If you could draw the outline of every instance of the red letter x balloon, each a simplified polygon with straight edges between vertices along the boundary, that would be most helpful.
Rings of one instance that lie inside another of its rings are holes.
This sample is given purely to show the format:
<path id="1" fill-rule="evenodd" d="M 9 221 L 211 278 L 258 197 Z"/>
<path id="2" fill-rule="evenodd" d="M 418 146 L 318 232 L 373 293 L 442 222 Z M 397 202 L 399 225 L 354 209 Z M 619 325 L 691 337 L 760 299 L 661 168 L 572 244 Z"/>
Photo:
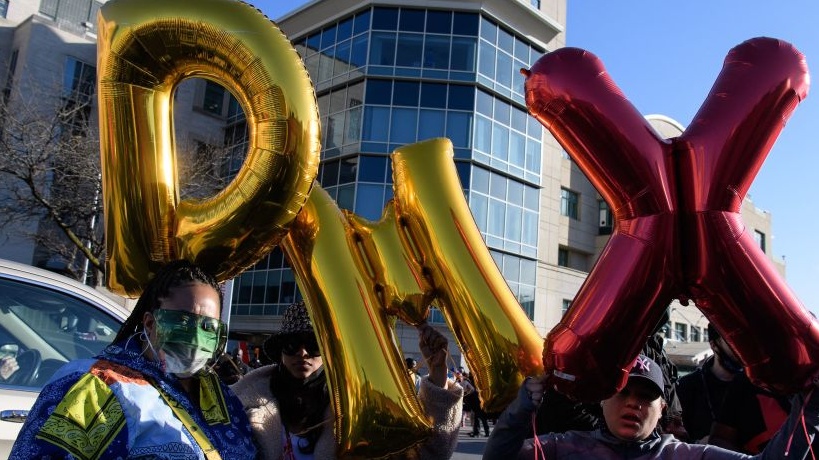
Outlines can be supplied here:
<path id="1" fill-rule="evenodd" d="M 681 137 L 662 140 L 614 84 L 597 57 L 581 49 L 566 48 L 544 55 L 526 74 L 526 99 L 530 112 L 549 129 L 611 207 L 616 221 L 611 238 L 563 320 L 547 336 L 543 357 L 545 366 L 558 390 L 584 400 L 600 400 L 623 387 L 631 364 L 673 298 L 692 299 L 735 349 L 754 383 L 785 392 L 804 388 L 818 371 L 819 329 L 742 224 L 739 210 L 751 183 L 787 119 L 808 90 L 809 79 L 804 56 L 785 41 L 759 37 L 739 45 L 728 54 L 724 67 L 705 103 Z"/>

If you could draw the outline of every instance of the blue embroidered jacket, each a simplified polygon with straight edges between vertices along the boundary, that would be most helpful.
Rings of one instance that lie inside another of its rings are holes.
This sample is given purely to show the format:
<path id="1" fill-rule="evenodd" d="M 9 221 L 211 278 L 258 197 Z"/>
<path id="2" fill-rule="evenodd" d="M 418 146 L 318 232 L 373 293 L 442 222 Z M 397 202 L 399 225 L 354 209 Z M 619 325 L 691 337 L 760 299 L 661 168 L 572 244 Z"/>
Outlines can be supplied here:
<path id="1" fill-rule="evenodd" d="M 203 450 L 210 448 L 223 459 L 253 459 L 255 454 L 249 423 L 241 404 L 234 394 L 212 373 L 199 378 L 199 406 L 195 406 L 177 378 L 164 372 L 158 364 L 143 357 L 137 342 L 125 349 L 120 345 L 112 345 L 94 359 L 72 361 L 59 370 L 41 392 L 14 445 L 10 459 L 48 458 L 93 459 L 148 458 L 183 460 L 214 458 Z"/>

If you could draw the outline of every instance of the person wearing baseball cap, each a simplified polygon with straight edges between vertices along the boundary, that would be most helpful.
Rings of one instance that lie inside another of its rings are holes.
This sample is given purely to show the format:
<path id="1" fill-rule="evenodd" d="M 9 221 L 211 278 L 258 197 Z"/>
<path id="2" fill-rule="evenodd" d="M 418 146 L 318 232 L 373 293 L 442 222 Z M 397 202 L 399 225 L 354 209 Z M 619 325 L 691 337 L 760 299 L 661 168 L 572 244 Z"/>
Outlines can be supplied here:
<path id="1" fill-rule="evenodd" d="M 633 362 L 625 388 L 601 402 L 604 423 L 593 431 L 571 431 L 564 433 L 546 433 L 533 438 L 532 416 L 541 404 L 550 404 L 542 399 L 548 384 L 546 375 L 527 378 L 518 393 L 517 399 L 503 412 L 487 443 L 483 458 L 489 460 L 531 459 L 541 452 L 541 458 L 556 459 L 571 459 L 590 458 L 606 460 L 639 459 L 707 459 L 712 460 L 757 458 L 712 445 L 688 444 L 677 439 L 672 435 L 659 432 L 659 422 L 666 404 L 663 398 L 664 381 L 660 365 L 641 353 Z M 794 396 L 789 420 L 767 446 L 759 458 L 784 458 L 787 449 L 789 458 L 805 458 L 810 448 L 811 441 L 819 429 L 819 396 L 815 390 Z M 806 429 L 794 430 L 802 421 Z"/>
<path id="2" fill-rule="evenodd" d="M 645 439 L 656 429 L 666 403 L 663 397 L 664 381 L 662 371 L 658 364 L 646 356 L 641 354 L 635 361 L 630 372 L 627 385 L 619 392 L 601 403 L 603 410 L 603 417 L 609 432 L 620 439 L 632 441 Z"/>

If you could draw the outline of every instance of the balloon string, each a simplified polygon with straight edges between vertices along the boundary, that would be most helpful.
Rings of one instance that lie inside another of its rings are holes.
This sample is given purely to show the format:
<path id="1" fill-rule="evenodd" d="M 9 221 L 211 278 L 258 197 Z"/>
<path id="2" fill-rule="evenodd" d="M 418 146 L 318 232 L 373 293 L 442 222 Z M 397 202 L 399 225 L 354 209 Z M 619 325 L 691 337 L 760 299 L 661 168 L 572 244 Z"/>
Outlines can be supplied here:
<path id="1" fill-rule="evenodd" d="M 812 447 L 812 442 L 810 442 L 810 435 L 807 428 L 804 416 L 801 419 L 803 430 L 808 441 L 809 452 L 811 453 L 811 459 L 816 460 L 816 456 L 814 454 Z"/>
<path id="2" fill-rule="evenodd" d="M 536 460 L 543 459 L 541 460 L 546 460 L 546 456 L 545 451 L 541 442 L 538 436 L 536 426 L 536 419 L 537 411 L 533 412 L 531 417 L 533 438 L 534 458 Z"/>
<path id="3" fill-rule="evenodd" d="M 815 388 L 811 388 L 811 390 L 807 394 L 800 410 L 799 417 L 802 425 L 805 432 L 807 442 L 813 459 L 815 459 L 812 448 L 812 444 L 805 424 L 804 415 L 804 411 L 805 407 L 810 399 Z M 800 427 L 796 425 L 791 432 L 786 445 L 784 455 L 788 456 L 792 441 L 796 431 Z"/>

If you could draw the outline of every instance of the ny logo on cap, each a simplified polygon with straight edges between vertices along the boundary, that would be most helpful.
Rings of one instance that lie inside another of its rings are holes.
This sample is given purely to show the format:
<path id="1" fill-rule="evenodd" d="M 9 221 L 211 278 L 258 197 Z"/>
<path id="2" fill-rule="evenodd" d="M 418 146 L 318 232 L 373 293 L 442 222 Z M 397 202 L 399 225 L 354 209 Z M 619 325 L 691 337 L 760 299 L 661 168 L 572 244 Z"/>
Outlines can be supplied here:
<path id="1" fill-rule="evenodd" d="M 650 366 L 651 362 L 649 358 L 645 357 L 642 357 L 638 356 L 637 358 L 634 366 L 641 370 L 643 372 L 649 373 L 650 371 Z"/>

